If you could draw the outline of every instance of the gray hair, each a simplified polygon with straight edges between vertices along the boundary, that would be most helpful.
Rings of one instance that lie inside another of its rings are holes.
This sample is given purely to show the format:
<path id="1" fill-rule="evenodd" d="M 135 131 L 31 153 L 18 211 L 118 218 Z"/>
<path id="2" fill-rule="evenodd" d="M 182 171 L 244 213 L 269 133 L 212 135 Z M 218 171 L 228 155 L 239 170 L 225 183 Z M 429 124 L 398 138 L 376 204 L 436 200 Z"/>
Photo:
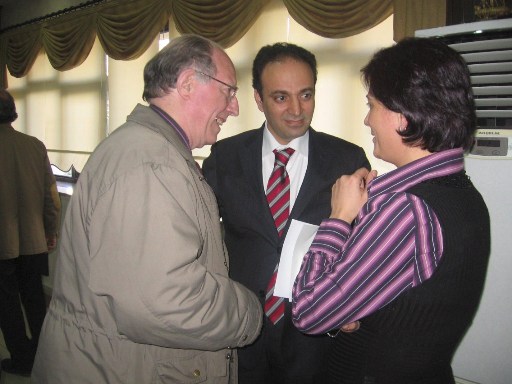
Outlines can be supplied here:
<path id="1" fill-rule="evenodd" d="M 145 101 L 154 98 L 160 97 L 168 93 L 170 89 L 175 88 L 178 77 L 185 69 L 192 68 L 210 75 L 215 75 L 217 70 L 212 58 L 214 50 L 222 48 L 216 43 L 200 36 L 192 34 L 187 34 L 174 39 L 158 53 L 145 65 L 144 72 L 144 89 L 142 97 Z"/>

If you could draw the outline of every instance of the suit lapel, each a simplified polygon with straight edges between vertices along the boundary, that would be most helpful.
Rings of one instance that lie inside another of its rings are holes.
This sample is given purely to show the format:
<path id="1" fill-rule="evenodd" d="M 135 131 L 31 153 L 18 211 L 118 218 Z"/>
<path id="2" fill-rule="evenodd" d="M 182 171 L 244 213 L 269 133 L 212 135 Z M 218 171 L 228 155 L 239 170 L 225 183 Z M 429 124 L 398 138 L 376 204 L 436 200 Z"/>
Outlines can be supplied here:
<path id="1" fill-rule="evenodd" d="M 244 145 L 240 147 L 239 156 L 244 175 L 245 180 L 255 194 L 260 200 L 262 193 L 264 196 L 261 167 L 262 135 L 262 130 L 257 130 L 254 135 L 251 135 L 246 141 Z M 255 161 L 255 159 L 259 159 L 259 161 Z"/>
<path id="2" fill-rule="evenodd" d="M 278 235 L 271 212 L 268 206 L 262 176 L 262 154 L 263 126 L 254 132 L 254 135 L 249 136 L 245 143 L 240 149 L 239 156 L 244 174 L 244 179 L 254 193 L 254 207 L 256 207 L 257 213 L 262 219 L 262 230 L 274 240 L 278 239 Z"/>
<path id="3" fill-rule="evenodd" d="M 239 157 L 244 174 L 244 179 L 254 193 L 254 206 L 258 210 L 257 214 L 263 219 L 262 226 L 262 231 L 271 237 L 273 241 L 283 241 L 284 235 L 280 240 L 267 202 L 265 192 L 263 185 L 261 165 L 263 132 L 263 125 L 260 129 L 255 131 L 254 134 L 248 137 L 244 145 L 240 147 Z M 310 133 L 308 163 L 306 174 L 293 208 L 291 213 L 289 222 L 293 219 L 299 219 L 304 210 L 312 200 L 316 198 L 318 193 L 324 185 L 328 174 L 328 160 L 317 141 L 317 133 L 310 127 Z M 288 223 L 285 234 L 289 225 Z"/>
<path id="4" fill-rule="evenodd" d="M 328 160 L 321 149 L 317 142 L 317 134 L 311 127 L 310 130 L 308 162 L 307 170 L 292 211 L 290 215 L 290 219 L 298 219 L 311 200 L 315 199 L 319 191 L 323 186 L 328 168 Z"/>

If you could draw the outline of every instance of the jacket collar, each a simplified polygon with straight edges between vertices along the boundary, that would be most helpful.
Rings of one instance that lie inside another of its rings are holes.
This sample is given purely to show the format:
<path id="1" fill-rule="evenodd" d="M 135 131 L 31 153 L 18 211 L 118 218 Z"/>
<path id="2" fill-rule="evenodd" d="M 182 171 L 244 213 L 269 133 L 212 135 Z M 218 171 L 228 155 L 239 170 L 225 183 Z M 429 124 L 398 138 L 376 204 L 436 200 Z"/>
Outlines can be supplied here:
<path id="1" fill-rule="evenodd" d="M 195 166 L 195 161 L 192 155 L 192 151 L 185 142 L 177 130 L 172 127 L 169 122 L 164 119 L 161 115 L 151 108 L 140 104 L 137 105 L 132 112 L 127 118 L 127 120 L 131 120 L 152 130 L 163 136 L 166 140 L 173 144 L 184 158 Z"/>

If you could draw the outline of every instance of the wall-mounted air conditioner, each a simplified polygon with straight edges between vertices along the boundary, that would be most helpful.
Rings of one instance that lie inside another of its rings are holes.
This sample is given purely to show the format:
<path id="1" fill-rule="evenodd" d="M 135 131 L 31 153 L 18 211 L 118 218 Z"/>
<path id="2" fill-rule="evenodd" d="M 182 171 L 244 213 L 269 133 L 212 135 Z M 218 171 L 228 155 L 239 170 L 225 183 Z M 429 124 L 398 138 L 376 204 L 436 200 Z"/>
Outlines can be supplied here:
<path id="1" fill-rule="evenodd" d="M 462 24 L 416 31 L 415 36 L 420 37 L 435 37 L 441 39 L 460 53 L 466 61 L 470 70 L 476 107 L 478 131 L 476 137 L 476 143 L 471 153 L 476 156 L 484 156 L 512 158 L 512 19 L 502 19 Z"/>

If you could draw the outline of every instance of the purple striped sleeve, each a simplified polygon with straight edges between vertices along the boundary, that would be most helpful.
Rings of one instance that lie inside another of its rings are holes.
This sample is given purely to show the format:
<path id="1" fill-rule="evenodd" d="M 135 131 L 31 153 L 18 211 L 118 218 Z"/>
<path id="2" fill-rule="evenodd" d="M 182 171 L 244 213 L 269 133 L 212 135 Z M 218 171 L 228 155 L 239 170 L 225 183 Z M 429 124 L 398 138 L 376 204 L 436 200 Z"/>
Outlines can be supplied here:
<path id="1" fill-rule="evenodd" d="M 413 211 L 416 218 L 417 225 L 416 236 L 416 247 L 417 253 L 415 261 L 416 262 L 413 286 L 417 286 L 432 276 L 437 266 L 443 252 L 442 231 L 438 220 L 435 214 L 425 202 L 416 196 L 410 195 Z"/>
<path id="2" fill-rule="evenodd" d="M 322 223 L 310 249 L 304 258 L 293 288 L 292 317 L 295 326 L 304 333 L 319 334 L 339 328 L 343 325 L 362 318 L 376 311 L 391 302 L 406 290 L 420 284 L 434 274 L 443 252 L 442 230 L 436 215 L 426 203 L 417 197 L 406 192 L 411 187 L 429 179 L 445 176 L 463 170 L 463 149 L 456 148 L 427 156 L 374 179 L 369 185 L 369 200 L 360 212 L 353 229 L 345 222 L 329 219 Z"/>
<path id="3" fill-rule="evenodd" d="M 414 238 L 414 216 L 411 208 L 411 204 L 404 193 L 381 196 L 374 212 L 366 212 L 346 240 L 338 236 L 338 241 L 333 241 L 329 235 L 324 235 L 330 240 L 322 242 L 323 246 L 315 250 L 311 249 L 305 257 L 294 287 L 293 296 L 293 320 L 298 329 L 306 333 L 317 334 L 325 333 L 342 325 L 358 319 L 384 306 L 404 290 L 412 285 L 414 264 L 413 260 L 415 243 Z M 340 247 L 340 252 L 334 256 L 331 249 L 325 247 L 326 243 Z M 330 223 L 324 227 L 331 228 Z"/>
<path id="4" fill-rule="evenodd" d="M 351 228 L 349 224 L 341 220 L 335 219 L 324 219 L 322 222 L 316 234 L 310 247 L 310 251 L 315 252 L 322 252 L 327 256 L 333 257 L 341 252 L 342 245 L 344 244 L 350 232 Z"/>

